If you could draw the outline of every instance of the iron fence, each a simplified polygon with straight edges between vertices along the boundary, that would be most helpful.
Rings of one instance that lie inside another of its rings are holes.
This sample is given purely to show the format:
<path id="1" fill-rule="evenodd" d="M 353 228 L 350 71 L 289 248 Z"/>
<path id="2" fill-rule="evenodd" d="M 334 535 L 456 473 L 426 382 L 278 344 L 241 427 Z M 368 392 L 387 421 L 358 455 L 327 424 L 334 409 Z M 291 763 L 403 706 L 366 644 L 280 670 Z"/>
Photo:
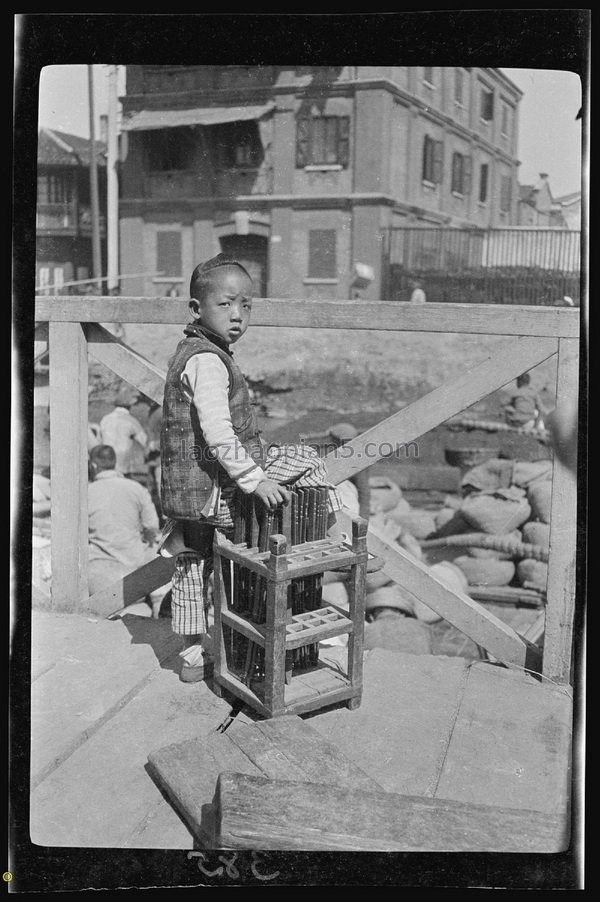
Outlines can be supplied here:
<path id="1" fill-rule="evenodd" d="M 404 227 L 383 230 L 383 296 L 388 300 L 405 301 L 409 299 L 412 279 L 417 278 L 422 282 L 428 301 L 541 305 L 563 305 L 567 296 L 577 306 L 580 301 L 580 232 L 561 229 L 519 228 L 495 229 L 416 228 Z"/>

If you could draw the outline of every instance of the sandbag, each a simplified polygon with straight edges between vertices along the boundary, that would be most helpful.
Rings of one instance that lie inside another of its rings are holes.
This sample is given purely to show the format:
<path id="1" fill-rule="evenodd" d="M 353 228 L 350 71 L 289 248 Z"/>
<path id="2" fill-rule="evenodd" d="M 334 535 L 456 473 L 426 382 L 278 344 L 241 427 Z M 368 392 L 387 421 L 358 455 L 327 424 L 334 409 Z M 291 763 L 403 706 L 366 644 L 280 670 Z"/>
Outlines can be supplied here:
<path id="1" fill-rule="evenodd" d="M 526 489 L 530 486 L 541 481 L 551 480 L 553 471 L 553 465 L 551 460 L 540 460 L 536 461 L 515 461 L 513 472 L 513 484 L 522 488 Z"/>
<path id="2" fill-rule="evenodd" d="M 413 598 L 402 592 L 402 588 L 398 584 L 394 583 L 390 585 L 381 587 L 374 591 L 367 594 L 365 605 L 365 612 L 368 614 L 377 608 L 384 607 L 392 608 L 401 611 L 409 616 L 413 616 Z"/>
<path id="3" fill-rule="evenodd" d="M 473 531 L 471 526 L 464 517 L 460 510 L 454 510 L 454 517 L 445 518 L 445 522 L 438 526 L 436 524 L 436 529 L 435 536 L 440 538 L 444 537 Z"/>
<path id="4" fill-rule="evenodd" d="M 399 486 L 392 480 L 387 477 L 379 476 L 369 476 L 370 498 L 370 513 L 375 514 L 380 511 L 386 512 L 395 508 L 402 497 L 402 492 Z"/>
<path id="5" fill-rule="evenodd" d="M 322 586 L 322 600 L 323 604 L 333 604 L 346 610 L 349 610 L 349 599 L 346 584 L 342 582 L 333 582 Z"/>
<path id="6" fill-rule="evenodd" d="M 382 569 L 371 573 L 367 573 L 366 578 L 366 592 L 370 593 L 382 587 L 389 585 L 392 581 L 391 577 L 384 573 Z"/>
<path id="7" fill-rule="evenodd" d="M 409 532 L 403 531 L 397 539 L 397 543 L 409 554 L 414 558 L 420 561 L 423 560 L 423 553 L 418 540 Z"/>
<path id="8" fill-rule="evenodd" d="M 461 507 L 461 514 L 474 530 L 494 534 L 507 534 L 527 521 L 531 514 L 531 507 L 523 491 L 514 487 L 503 492 L 499 491 L 492 494 L 483 492 L 471 495 L 465 498 Z"/>
<path id="9" fill-rule="evenodd" d="M 548 565 L 543 562 L 537 561 L 533 559 L 524 559 L 517 564 L 517 579 L 520 585 L 525 588 L 535 589 L 539 591 L 546 591 L 548 572 Z"/>
<path id="10" fill-rule="evenodd" d="M 523 541 L 534 545 L 538 545 L 548 550 L 550 542 L 550 525 L 544 522 L 531 520 L 524 524 L 522 529 Z"/>
<path id="11" fill-rule="evenodd" d="M 540 521 L 549 525 L 551 516 L 551 502 L 552 480 L 544 480 L 542 481 L 533 483 L 527 490 L 527 498 L 531 508 L 531 519 Z"/>
<path id="12" fill-rule="evenodd" d="M 403 530 L 409 533 L 417 539 L 425 539 L 436 531 L 435 521 L 430 511 L 419 509 L 414 509 L 404 514 L 395 516 L 394 522 L 401 526 Z"/>
<path id="13" fill-rule="evenodd" d="M 463 490 L 469 487 L 477 491 L 492 490 L 500 488 L 508 488 L 511 484 L 514 464 L 512 460 L 501 458 L 492 458 L 466 471 L 461 481 L 461 486 Z"/>
<path id="14" fill-rule="evenodd" d="M 402 534 L 402 529 L 400 525 L 391 520 L 389 520 L 384 512 L 382 511 L 374 514 L 369 517 L 369 524 L 384 535 L 387 540 L 391 542 L 396 540 Z"/>
<path id="15" fill-rule="evenodd" d="M 451 507 L 443 507 L 434 514 L 434 520 L 437 532 L 454 518 L 456 514 L 456 509 Z"/>
<path id="16" fill-rule="evenodd" d="M 527 558 L 520 561 L 517 565 L 517 578 L 520 585 L 525 588 L 531 588 L 545 591 L 547 586 L 548 568 L 548 564 L 531 558 Z"/>
<path id="17" fill-rule="evenodd" d="M 401 523 L 401 518 L 411 511 L 411 505 L 405 498 L 401 498 L 394 508 L 385 512 L 385 517 L 397 523 Z"/>
<path id="18" fill-rule="evenodd" d="M 468 586 L 468 581 L 464 573 L 459 566 L 454 563 L 447 561 L 436 563 L 430 567 L 430 573 L 437 579 L 455 591 L 466 593 Z"/>
<path id="19" fill-rule="evenodd" d="M 465 555 L 456 558 L 454 562 L 463 572 L 468 581 L 469 585 L 478 586 L 504 586 L 509 584 L 515 575 L 515 564 L 509 560 L 486 559 L 476 558 Z"/>

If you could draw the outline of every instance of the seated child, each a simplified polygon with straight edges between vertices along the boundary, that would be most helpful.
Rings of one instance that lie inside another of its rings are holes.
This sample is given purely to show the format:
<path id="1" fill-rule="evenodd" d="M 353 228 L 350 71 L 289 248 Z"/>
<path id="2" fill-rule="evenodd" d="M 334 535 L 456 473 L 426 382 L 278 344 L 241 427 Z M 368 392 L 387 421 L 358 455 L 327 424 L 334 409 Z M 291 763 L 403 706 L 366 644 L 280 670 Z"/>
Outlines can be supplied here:
<path id="1" fill-rule="evenodd" d="M 192 318 L 169 363 L 165 386 L 161 435 L 161 501 L 165 522 L 161 554 L 176 554 L 172 586 L 171 613 L 173 631 L 183 637 L 181 681 L 194 682 L 203 678 L 210 642 L 208 634 L 208 583 L 212 568 L 212 551 L 215 529 L 232 539 L 234 498 L 237 491 L 257 496 L 270 511 L 290 501 L 289 491 L 279 482 L 288 482 L 303 474 L 297 485 L 326 485 L 323 463 L 305 449 L 298 455 L 267 454 L 259 433 L 247 386 L 230 348 L 246 333 L 250 320 L 253 289 L 252 279 L 240 262 L 221 254 L 195 268 L 191 276 L 189 306 Z M 330 511 L 341 510 L 341 504 L 334 487 L 330 488 Z"/>

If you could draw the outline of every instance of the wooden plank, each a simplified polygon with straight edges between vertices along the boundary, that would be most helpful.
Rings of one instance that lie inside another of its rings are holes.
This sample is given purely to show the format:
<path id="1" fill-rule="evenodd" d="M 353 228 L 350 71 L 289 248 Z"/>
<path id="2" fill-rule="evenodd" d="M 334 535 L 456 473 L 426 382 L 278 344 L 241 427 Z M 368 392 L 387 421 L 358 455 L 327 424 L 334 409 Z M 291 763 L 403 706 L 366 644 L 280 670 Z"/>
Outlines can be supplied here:
<path id="1" fill-rule="evenodd" d="M 285 716 L 265 721 L 258 721 L 253 728 L 280 749 L 288 761 L 298 766 L 303 771 L 304 779 L 317 783 L 325 783 L 369 790 L 381 789 L 380 784 L 363 769 L 343 755 L 340 749 L 312 727 L 310 723 L 297 716 Z"/>
<path id="2" fill-rule="evenodd" d="M 282 750 L 272 739 L 253 726 L 241 723 L 234 722 L 226 733 L 230 741 L 238 747 L 263 774 L 271 779 L 302 780 L 306 779 L 301 765 L 288 758 Z"/>
<path id="3" fill-rule="evenodd" d="M 350 789 L 318 783 L 273 780 L 243 773 L 222 772 L 219 776 L 213 801 L 217 846 L 231 849 L 341 851 L 533 852 L 560 852 L 568 846 L 564 818 L 550 816 L 537 812 L 468 804 L 460 802 Z"/>
<path id="4" fill-rule="evenodd" d="M 372 465 L 389 451 L 390 446 L 406 446 L 455 414 L 475 403 L 506 384 L 524 372 L 556 353 L 558 345 L 553 338 L 512 338 L 501 352 L 497 351 L 489 355 L 480 363 L 472 366 L 458 377 L 442 385 L 366 431 L 343 446 L 343 455 L 337 448 L 324 457 L 329 477 L 335 485 Z"/>
<path id="5" fill-rule="evenodd" d="M 88 340 L 89 352 L 99 361 L 136 388 L 148 398 L 162 405 L 164 391 L 165 373 L 137 352 L 113 335 L 102 326 L 96 323 L 85 325 L 85 330 Z"/>
<path id="6" fill-rule="evenodd" d="M 234 769 L 239 772 L 262 776 L 262 771 L 229 739 L 228 734 L 212 733 L 203 738 L 196 738 L 157 749 L 148 755 L 148 765 L 150 774 L 188 826 L 193 835 L 205 846 L 211 847 L 213 840 L 212 795 L 220 771 L 224 769 Z"/>
<path id="7" fill-rule="evenodd" d="M 566 816 L 569 808 L 572 731 L 572 701 L 566 691 L 531 676 L 481 662 L 470 668 L 468 679 L 435 794 L 437 797 L 481 804 L 533 809 L 552 815 Z"/>
<path id="8" fill-rule="evenodd" d="M 263 648 L 265 644 L 264 627 L 255 625 L 232 611 L 221 610 L 220 615 L 220 623 L 233 628 L 238 632 L 242 634 Z M 223 629 L 221 625 L 219 632 Z"/>
<path id="9" fill-rule="evenodd" d="M 507 586 L 503 587 L 497 586 L 469 586 L 467 592 L 470 597 L 477 601 L 485 601 L 499 604 L 518 605 L 524 605 L 530 607 L 541 607 L 544 603 L 544 598 L 543 594 L 537 591 L 516 587 Z"/>
<path id="10" fill-rule="evenodd" d="M 576 593 L 577 509 L 577 475 L 554 455 L 551 503 L 550 536 L 547 589 L 547 601 L 543 666 L 544 675 L 560 683 L 570 683 L 571 677 L 573 627 Z M 577 404 L 578 394 L 578 341 L 561 339 L 559 343 L 556 406 Z"/>
<path id="11" fill-rule="evenodd" d="M 351 711 L 344 707 L 324 710 L 309 721 L 323 737 L 332 742 L 350 759 L 374 777 L 386 791 L 418 795 L 433 795 L 466 682 L 468 669 L 466 658 L 414 654 L 376 648 L 364 656 L 364 684 L 361 707 Z"/>
<path id="12" fill-rule="evenodd" d="M 321 736 L 315 729 L 295 715 L 285 715 L 276 719 L 250 724 L 235 721 L 224 734 L 214 732 L 155 750 L 147 757 L 151 774 L 197 838 L 209 846 L 212 842 L 212 818 L 209 809 L 220 770 L 228 770 L 274 778 L 283 775 L 286 779 L 307 780 L 352 788 L 378 789 L 378 783 L 366 775 L 362 769 L 348 760 L 336 747 Z"/>
<path id="13" fill-rule="evenodd" d="M 226 645 L 223 630 L 223 614 L 228 611 L 227 598 L 223 573 L 223 566 L 224 560 L 220 553 L 223 540 L 218 531 L 215 530 L 213 546 L 213 576 L 214 580 L 213 597 L 213 646 L 215 691 L 220 695 L 220 679 L 226 675 L 227 669 Z"/>
<path id="14" fill-rule="evenodd" d="M 86 342 L 82 327 L 76 323 L 53 323 L 49 323 L 49 369 L 51 434 L 50 441 L 50 458 L 52 489 L 52 533 L 51 556 L 52 582 L 51 596 L 54 610 L 78 611 L 82 600 L 88 596 L 88 498 L 87 435 L 88 375 Z"/>
<path id="15" fill-rule="evenodd" d="M 174 566 L 174 558 L 166 558 L 158 555 L 155 559 L 149 562 L 103 589 L 90 596 L 88 603 L 98 605 L 100 610 L 114 600 L 115 612 L 128 605 L 133 603 L 171 580 Z"/>
<path id="16" fill-rule="evenodd" d="M 328 708 L 358 697 L 359 690 L 354 690 L 348 684 L 338 690 L 330 688 L 324 692 L 313 691 L 313 696 L 304 698 L 293 698 L 290 702 L 286 697 L 286 713 L 301 714 L 315 711 L 319 709 Z M 296 677 L 292 681 L 292 688 L 296 680 L 300 681 L 305 684 L 304 678 Z"/>
<path id="17" fill-rule="evenodd" d="M 394 542 L 390 541 L 371 523 L 367 536 L 369 551 L 385 559 L 383 571 L 402 587 L 403 591 L 421 601 L 503 663 L 538 670 L 541 665 L 540 650 L 533 644 L 528 642 L 513 629 L 464 593 L 455 593 L 432 576 L 428 567 L 413 558 Z M 338 512 L 338 520 L 343 530 L 348 531 L 351 522 L 347 512 Z"/>
<path id="18" fill-rule="evenodd" d="M 269 540 L 269 549 L 266 615 L 265 642 L 265 705 L 273 717 L 284 712 L 285 705 L 284 698 L 285 672 L 286 665 L 285 642 L 286 637 L 288 582 L 284 581 L 288 570 L 286 554 L 287 546 L 285 537 L 281 535 L 272 535 Z"/>
<path id="19" fill-rule="evenodd" d="M 419 306 L 382 300 L 353 300 L 265 299 L 255 298 L 252 319 L 254 325 L 305 328 L 486 334 L 551 337 L 578 337 L 580 310 L 570 308 L 512 305 L 429 303 Z M 107 322 L 180 324 L 189 322 L 189 309 L 186 301 L 169 298 L 94 296 L 81 297 L 64 296 L 44 296 L 35 299 L 35 321 Z"/>
<path id="20" fill-rule="evenodd" d="M 271 712 L 257 695 L 229 671 L 227 669 L 222 673 L 218 674 L 215 672 L 214 677 L 218 685 L 226 689 L 259 713 L 266 717 L 271 716 Z"/>
<path id="21" fill-rule="evenodd" d="M 363 655 L 366 593 L 366 570 L 367 536 L 368 522 L 364 519 L 360 518 L 353 520 L 351 528 L 352 544 L 353 551 L 356 556 L 356 563 L 352 566 L 349 579 L 346 585 L 348 593 L 349 609 L 349 615 L 354 627 L 348 638 L 348 678 L 353 689 L 362 692 L 363 678 Z M 351 708 L 358 706 L 359 700 L 357 699 L 351 704 Z"/>
<path id="22" fill-rule="evenodd" d="M 524 631 L 523 636 L 529 641 L 540 645 L 544 635 L 546 614 L 544 609 L 538 616 L 534 622 Z"/>

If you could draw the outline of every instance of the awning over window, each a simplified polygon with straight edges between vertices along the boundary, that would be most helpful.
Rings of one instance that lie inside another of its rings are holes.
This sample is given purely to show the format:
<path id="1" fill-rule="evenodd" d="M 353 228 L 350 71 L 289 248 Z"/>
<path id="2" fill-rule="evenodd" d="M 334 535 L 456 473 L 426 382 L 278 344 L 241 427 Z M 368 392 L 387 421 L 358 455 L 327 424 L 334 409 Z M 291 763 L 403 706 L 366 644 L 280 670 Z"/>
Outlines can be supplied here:
<path id="1" fill-rule="evenodd" d="M 276 105 L 272 102 L 261 105 L 226 107 L 216 107 L 164 110 L 141 110 L 123 118 L 122 131 L 149 130 L 171 128 L 196 125 L 206 126 L 238 121 L 259 119 L 273 110 Z"/>

